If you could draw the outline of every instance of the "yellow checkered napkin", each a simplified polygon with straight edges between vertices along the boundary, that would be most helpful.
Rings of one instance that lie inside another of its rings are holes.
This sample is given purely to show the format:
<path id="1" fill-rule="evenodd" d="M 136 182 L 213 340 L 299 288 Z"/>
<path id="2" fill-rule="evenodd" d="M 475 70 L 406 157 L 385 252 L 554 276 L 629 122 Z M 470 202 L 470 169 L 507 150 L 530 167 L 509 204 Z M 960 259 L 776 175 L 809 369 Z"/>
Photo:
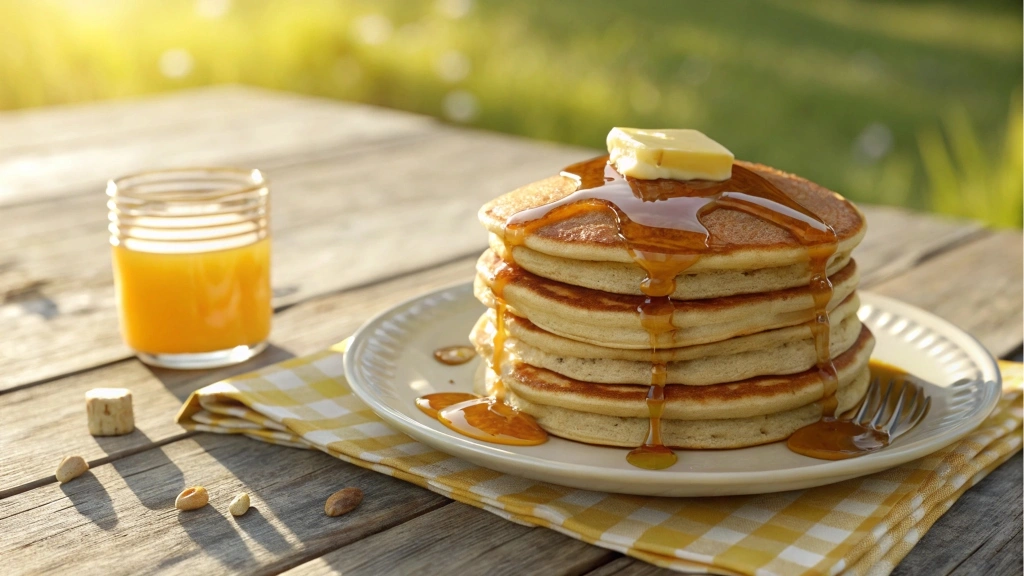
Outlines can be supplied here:
<path id="1" fill-rule="evenodd" d="M 573 489 L 498 473 L 434 450 L 388 427 L 351 393 L 344 378 L 342 356 L 347 341 L 325 351 L 210 385 L 192 394 L 176 419 L 191 430 L 242 434 L 271 443 L 321 450 L 345 461 L 405 480 L 520 523 L 547 527 L 592 544 L 619 551 L 663 567 L 717 574 L 888 574 L 936 520 L 964 492 L 1019 449 L 1022 443 L 1022 366 L 1003 362 L 1004 395 L 996 411 L 980 428 L 959 443 L 920 460 L 870 476 L 818 488 L 765 495 L 707 498 L 665 498 L 628 496 Z"/>

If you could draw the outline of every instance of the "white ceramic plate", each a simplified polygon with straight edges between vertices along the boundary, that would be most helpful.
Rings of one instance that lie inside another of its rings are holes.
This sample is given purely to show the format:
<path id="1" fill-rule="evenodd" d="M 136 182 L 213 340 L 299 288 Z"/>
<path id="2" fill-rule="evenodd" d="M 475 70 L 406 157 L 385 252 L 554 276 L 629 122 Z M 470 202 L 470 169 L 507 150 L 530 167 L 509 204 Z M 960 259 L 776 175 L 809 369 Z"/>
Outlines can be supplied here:
<path id="1" fill-rule="evenodd" d="M 860 316 L 876 336 L 875 358 L 897 366 L 937 385 L 928 390 L 934 402 L 925 420 L 884 450 L 859 458 L 837 461 L 818 460 L 792 453 L 781 443 L 736 450 L 678 451 L 678 463 L 660 472 L 635 468 L 625 461 L 626 449 L 593 446 L 553 437 L 544 445 L 524 447 L 495 445 L 461 436 L 419 411 L 413 403 L 418 396 L 439 391 L 471 391 L 476 360 L 461 366 L 446 366 L 435 361 L 431 353 L 439 347 L 467 343 L 467 334 L 485 308 L 473 298 L 471 284 L 463 284 L 420 296 L 378 315 L 359 330 L 345 356 L 345 368 L 352 390 L 391 426 L 436 449 L 501 472 L 584 489 L 643 495 L 676 496 L 707 496 L 759 493 L 814 487 L 876 472 L 919 458 L 960 439 L 980 424 L 996 405 L 1002 387 L 996 361 L 975 339 L 951 324 L 931 314 L 898 301 L 862 292 Z M 980 382 L 954 388 L 949 385 L 962 378 L 975 378 Z"/>

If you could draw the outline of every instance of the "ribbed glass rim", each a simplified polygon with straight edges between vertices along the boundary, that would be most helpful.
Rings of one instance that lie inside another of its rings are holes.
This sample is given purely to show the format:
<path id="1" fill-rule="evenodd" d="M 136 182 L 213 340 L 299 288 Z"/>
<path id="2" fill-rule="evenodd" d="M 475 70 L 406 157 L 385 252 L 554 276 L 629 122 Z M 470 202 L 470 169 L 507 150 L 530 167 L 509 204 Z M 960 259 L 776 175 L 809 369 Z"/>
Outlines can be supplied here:
<path id="1" fill-rule="evenodd" d="M 121 198 L 145 201 L 186 202 L 194 202 L 208 200 L 215 200 L 221 197 L 257 191 L 268 186 L 269 182 L 258 169 L 246 169 L 230 167 L 187 167 L 145 171 L 126 175 L 108 181 L 106 193 L 110 198 Z M 162 178 L 166 181 L 185 182 L 191 180 L 181 177 L 188 174 L 208 174 L 208 176 L 199 180 L 211 181 L 215 175 L 234 176 L 230 181 L 245 184 L 237 188 L 199 194 L 192 192 L 148 193 L 140 194 L 136 193 L 136 186 L 147 180 Z M 133 186 L 134 181 L 142 181 Z M 174 181 L 169 177 L 176 177 Z"/>
<path id="2" fill-rule="evenodd" d="M 225 167 L 184 167 L 134 173 L 108 181 L 106 190 L 110 239 L 111 244 L 136 250 L 160 252 L 198 252 L 242 246 L 256 242 L 269 235 L 269 183 L 260 170 Z"/>

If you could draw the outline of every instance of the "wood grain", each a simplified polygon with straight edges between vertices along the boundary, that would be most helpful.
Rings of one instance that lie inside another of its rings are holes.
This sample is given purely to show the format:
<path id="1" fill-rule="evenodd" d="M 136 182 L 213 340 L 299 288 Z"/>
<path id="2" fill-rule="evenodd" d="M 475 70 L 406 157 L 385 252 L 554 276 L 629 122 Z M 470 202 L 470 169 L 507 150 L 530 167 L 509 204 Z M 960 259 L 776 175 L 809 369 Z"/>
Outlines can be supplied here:
<path id="1" fill-rule="evenodd" d="M 589 576 L 662 576 L 677 575 L 681 573 L 661 568 L 629 557 L 621 556 L 614 560 L 586 574 Z"/>
<path id="2" fill-rule="evenodd" d="M 391 527 L 448 503 L 444 498 L 404 482 L 342 462 L 323 453 L 268 445 L 239 436 L 199 435 L 97 467 L 66 485 L 52 484 L 0 501 L 0 557 L 4 557 L 6 574 L 61 573 L 73 566 L 75 573 L 138 574 L 171 571 L 175 573 L 206 574 L 226 573 L 271 574 Z M 323 513 L 324 502 L 331 493 L 348 486 L 358 487 L 366 494 L 360 506 L 345 516 L 330 518 Z M 185 513 L 174 509 L 174 498 L 185 486 L 204 485 L 211 494 L 208 507 Z M 240 491 L 249 492 L 253 507 L 246 515 L 235 518 L 226 511 L 231 498 Z"/>
<path id="3" fill-rule="evenodd" d="M 292 357 L 318 351 L 347 337 L 369 317 L 399 302 L 431 289 L 472 279 L 474 256 L 420 273 L 328 296 L 288 308 L 275 316 L 270 350 L 241 365 L 208 371 L 175 371 L 150 368 L 133 359 L 8 393 L 0 396 L 0 422 L 4 423 L 0 443 L 3 465 L 0 469 L 0 498 L 54 481 L 53 472 L 63 456 L 77 454 L 94 464 L 115 460 L 147 448 L 184 437 L 186 431 L 172 421 L 174 416 L 190 392 L 207 384 Z M 136 431 L 125 436 L 94 438 L 87 433 L 84 394 L 91 388 L 115 385 L 133 390 Z"/>
<path id="4" fill-rule="evenodd" d="M 581 574 L 614 558 L 618 554 L 582 542 L 544 528 L 532 528 L 512 523 L 485 511 L 460 503 L 453 503 L 387 530 L 335 550 L 286 572 L 287 576 L 308 576 L 334 574 L 357 575 L 396 574 L 448 574 L 493 576 L 527 574 Z"/>
<path id="5" fill-rule="evenodd" d="M 920 213 L 900 208 L 860 205 L 868 225 L 868 231 L 863 241 L 854 253 L 861 276 L 861 286 L 868 287 L 890 278 L 900 275 L 933 255 L 953 248 L 986 233 L 978 222 Z"/>
<path id="6" fill-rule="evenodd" d="M 1024 314 L 1021 309 L 1024 298 L 1024 249 L 1020 232 L 1000 232 L 980 237 L 956 249 L 941 253 L 901 275 L 871 287 L 872 291 L 891 296 L 934 313 L 974 335 L 998 358 L 1017 350 L 1024 338 Z"/>
<path id="7" fill-rule="evenodd" d="M 258 167 L 317 156 L 323 152 L 367 145 L 430 130 L 436 123 L 426 117 L 361 105 L 340 105 L 323 99 L 237 87 L 194 90 L 178 94 L 62 108 L 0 113 L 0 206 L 102 192 L 107 179 L 139 170 L 178 166 L 242 165 Z"/>
<path id="8" fill-rule="evenodd" d="M 909 576 L 919 574 L 995 575 L 1020 573 L 1024 554 L 1022 543 L 1022 509 L 1024 505 L 1021 487 L 1024 482 L 1022 453 L 1018 453 L 967 492 L 937 522 L 893 572 L 893 576 Z"/>

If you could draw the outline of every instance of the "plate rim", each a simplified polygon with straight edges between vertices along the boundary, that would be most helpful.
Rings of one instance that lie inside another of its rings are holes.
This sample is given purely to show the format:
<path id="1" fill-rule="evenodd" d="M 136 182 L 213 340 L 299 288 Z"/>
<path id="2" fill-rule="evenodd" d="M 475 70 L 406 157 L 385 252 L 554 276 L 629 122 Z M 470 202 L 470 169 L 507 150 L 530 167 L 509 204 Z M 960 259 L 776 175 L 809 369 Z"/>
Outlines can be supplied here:
<path id="1" fill-rule="evenodd" d="M 759 484 L 783 484 L 835 478 L 837 482 L 845 478 L 858 477 L 894 467 L 938 451 L 968 435 L 990 415 L 998 403 L 999 393 L 993 394 L 988 406 L 957 424 L 950 435 L 939 445 L 934 445 L 923 439 L 895 451 L 883 451 L 861 458 L 827 461 L 811 466 L 763 471 L 756 472 L 756 480 L 751 480 L 751 472 L 720 472 L 673 470 L 616 469 L 593 465 L 566 463 L 513 452 L 501 447 L 432 428 L 377 400 L 367 386 L 362 384 L 355 370 L 358 355 L 378 325 L 423 301 L 449 293 L 472 296 L 473 283 L 464 281 L 452 284 L 408 298 L 373 316 L 358 329 L 344 355 L 344 371 L 351 390 L 376 414 L 388 424 L 416 439 L 453 456 L 471 459 L 475 456 L 489 461 L 497 459 L 504 468 L 549 475 L 553 473 L 581 476 L 600 474 L 603 480 L 620 483 L 657 481 L 659 485 L 714 484 L 718 486 L 743 486 L 755 482 Z M 984 364 L 980 366 L 983 381 L 993 381 L 995 390 L 1001 390 L 1002 381 L 996 359 L 974 336 L 950 322 L 930 312 L 888 296 L 858 290 L 862 307 L 867 304 L 907 316 L 923 315 L 945 337 L 967 352 L 979 352 Z M 482 467 L 495 466 L 483 462 Z"/>

